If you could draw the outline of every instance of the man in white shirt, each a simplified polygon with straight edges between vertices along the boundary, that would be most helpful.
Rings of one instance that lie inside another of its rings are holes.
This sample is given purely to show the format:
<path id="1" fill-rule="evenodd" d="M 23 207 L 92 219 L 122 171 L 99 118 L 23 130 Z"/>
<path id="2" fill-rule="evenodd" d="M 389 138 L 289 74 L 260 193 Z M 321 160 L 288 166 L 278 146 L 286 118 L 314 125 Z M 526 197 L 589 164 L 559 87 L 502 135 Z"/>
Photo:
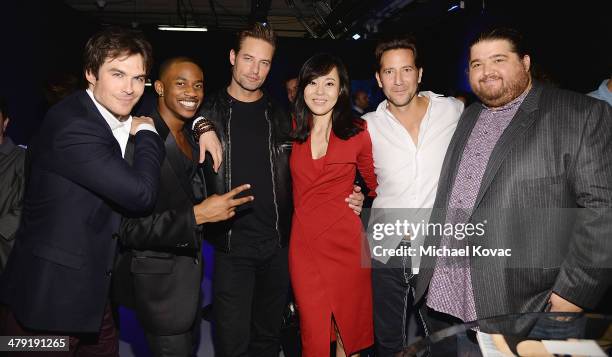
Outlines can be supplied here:
<path id="1" fill-rule="evenodd" d="M 376 49 L 377 69 L 376 78 L 387 99 L 378 106 L 377 110 L 364 115 L 372 141 L 375 170 L 378 180 L 377 196 L 373 201 L 369 232 L 376 223 L 395 223 L 397 219 L 406 220 L 410 223 L 426 224 L 433 205 L 440 172 L 447 148 L 464 105 L 454 98 L 447 98 L 429 91 L 419 92 L 418 88 L 423 74 L 415 41 L 410 38 L 399 38 L 379 43 Z M 372 262 L 374 305 L 374 316 L 377 356 L 392 356 L 407 345 L 407 329 L 412 302 L 414 277 L 418 272 L 419 256 L 392 256 L 381 248 L 390 249 L 415 247 L 422 243 L 421 236 L 416 231 L 405 234 L 389 235 L 380 240 L 372 240 Z"/>
<path id="2" fill-rule="evenodd" d="M 150 44 L 139 34 L 128 30 L 108 28 L 90 38 L 85 48 L 84 69 L 89 89 L 74 93 L 51 108 L 46 116 L 37 139 L 32 145 L 31 166 L 21 222 L 5 271 L 0 278 L 0 318 L 0 335 L 47 335 L 70 336 L 66 339 L 53 344 L 66 349 L 66 355 L 92 356 L 118 356 L 118 336 L 109 305 L 108 295 L 121 212 L 142 213 L 149 211 L 155 203 L 159 184 L 160 167 L 165 155 L 163 144 L 149 117 L 131 118 L 130 113 L 144 91 L 145 78 L 152 64 Z M 134 162 L 131 166 L 123 159 L 129 135 L 134 135 Z"/>

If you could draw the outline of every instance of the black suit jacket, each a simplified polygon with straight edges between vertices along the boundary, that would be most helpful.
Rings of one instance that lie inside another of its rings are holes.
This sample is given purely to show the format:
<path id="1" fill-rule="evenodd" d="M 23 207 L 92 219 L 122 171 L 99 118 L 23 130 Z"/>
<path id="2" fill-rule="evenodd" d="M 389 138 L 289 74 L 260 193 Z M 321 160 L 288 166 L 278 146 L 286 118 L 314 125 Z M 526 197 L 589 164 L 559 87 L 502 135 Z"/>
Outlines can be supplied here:
<path id="1" fill-rule="evenodd" d="M 108 295 L 112 265 L 115 253 L 116 235 L 120 221 L 119 208 L 139 213 L 151 209 L 155 203 L 159 180 L 160 166 L 164 156 L 164 149 L 158 134 L 141 129 L 135 137 L 135 162 L 132 168 L 122 157 L 120 147 L 106 122 L 86 92 L 79 91 L 51 108 L 45 118 L 32 155 L 32 166 L 22 214 L 22 221 L 16 236 L 16 242 L 0 282 L 0 300 L 8 305 L 21 324 L 30 329 L 69 332 L 95 332 L 99 330 Z"/>
<path id="2" fill-rule="evenodd" d="M 117 261 L 113 284 L 113 296 L 118 303 L 134 309 L 144 329 L 151 333 L 161 335 L 172 335 L 184 333 L 189 330 L 198 314 L 202 265 L 200 261 L 201 234 L 203 229 L 195 223 L 193 207 L 205 197 L 203 177 L 199 166 L 192 177 L 186 170 L 184 156 L 159 113 L 155 111 L 151 116 L 154 120 L 156 129 L 165 141 L 166 157 L 162 164 L 159 194 L 152 214 L 142 218 L 124 218 L 121 225 L 120 236 L 121 249 Z M 194 148 L 195 144 L 186 126 L 185 133 Z M 193 152 L 194 158 L 198 158 L 198 152 Z"/>
<path id="3" fill-rule="evenodd" d="M 583 95 L 535 83 L 493 150 L 487 165 L 471 218 L 471 223 L 486 222 L 484 237 L 468 238 L 468 245 L 486 248 L 511 248 L 512 256 L 507 258 L 474 256 L 469 258 L 477 314 L 479 318 L 503 314 L 543 310 L 552 291 L 583 308 L 594 308 L 609 284 L 612 253 L 612 118 L 611 106 Z M 430 222 L 445 222 L 447 206 L 464 148 L 482 108 L 481 103 L 475 103 L 464 111 L 448 149 L 442 169 L 434 210 Z M 422 268 L 418 278 L 416 294 L 417 301 L 425 296 L 436 261 L 435 257 L 425 256 L 421 262 Z M 441 236 L 431 236 L 424 241 L 426 246 L 439 245 Z"/>

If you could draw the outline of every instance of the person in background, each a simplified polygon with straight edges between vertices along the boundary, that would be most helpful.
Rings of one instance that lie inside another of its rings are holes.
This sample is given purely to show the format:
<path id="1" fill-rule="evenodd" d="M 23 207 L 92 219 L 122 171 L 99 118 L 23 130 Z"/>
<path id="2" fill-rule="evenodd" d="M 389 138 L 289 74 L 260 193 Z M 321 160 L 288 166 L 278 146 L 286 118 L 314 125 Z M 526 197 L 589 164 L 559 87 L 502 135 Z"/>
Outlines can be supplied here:
<path id="1" fill-rule="evenodd" d="M 285 86 L 287 94 L 287 98 L 291 106 L 292 105 L 296 102 L 295 101 L 297 93 L 298 79 L 297 77 L 291 76 L 290 78 L 285 81 Z"/>
<path id="2" fill-rule="evenodd" d="M 368 93 L 363 90 L 357 90 L 352 94 L 353 106 L 352 104 L 353 115 L 357 117 L 361 117 L 365 113 L 369 106 L 369 98 Z"/>
<path id="3" fill-rule="evenodd" d="M 22 147 L 15 145 L 11 139 L 6 134 L 10 119 L 8 115 L 8 105 L 4 98 L 0 97 L 0 275 L 6 265 L 9 254 L 14 244 L 15 235 L 20 221 L 25 184 L 24 164 L 26 151 Z"/>
<path id="4" fill-rule="evenodd" d="M 586 94 L 592 97 L 598 99 L 605 101 L 610 105 L 612 105 L 612 76 L 608 79 L 603 80 L 599 87 L 595 90 Z"/>

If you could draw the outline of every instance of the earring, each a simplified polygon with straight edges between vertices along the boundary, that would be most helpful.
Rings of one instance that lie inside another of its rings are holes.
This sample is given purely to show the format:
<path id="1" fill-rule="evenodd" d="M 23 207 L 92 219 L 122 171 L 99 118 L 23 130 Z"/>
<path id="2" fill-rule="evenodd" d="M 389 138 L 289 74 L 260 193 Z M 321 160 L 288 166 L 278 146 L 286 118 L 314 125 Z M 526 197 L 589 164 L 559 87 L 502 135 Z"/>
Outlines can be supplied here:
<path id="1" fill-rule="evenodd" d="M 163 92 L 160 92 L 159 95 L 161 97 L 165 96 L 164 95 Z"/>

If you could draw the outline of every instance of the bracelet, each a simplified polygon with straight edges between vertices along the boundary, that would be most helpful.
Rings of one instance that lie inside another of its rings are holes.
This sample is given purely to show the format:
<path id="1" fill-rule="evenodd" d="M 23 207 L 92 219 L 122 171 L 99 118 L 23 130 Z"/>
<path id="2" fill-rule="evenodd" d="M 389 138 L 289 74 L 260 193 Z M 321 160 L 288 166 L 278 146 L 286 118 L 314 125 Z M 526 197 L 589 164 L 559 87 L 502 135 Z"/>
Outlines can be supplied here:
<path id="1" fill-rule="evenodd" d="M 215 127 L 211 120 L 206 119 L 203 117 L 198 117 L 195 124 L 194 124 L 192 132 L 194 137 L 195 141 L 198 142 L 201 135 L 207 132 L 215 130 Z"/>

